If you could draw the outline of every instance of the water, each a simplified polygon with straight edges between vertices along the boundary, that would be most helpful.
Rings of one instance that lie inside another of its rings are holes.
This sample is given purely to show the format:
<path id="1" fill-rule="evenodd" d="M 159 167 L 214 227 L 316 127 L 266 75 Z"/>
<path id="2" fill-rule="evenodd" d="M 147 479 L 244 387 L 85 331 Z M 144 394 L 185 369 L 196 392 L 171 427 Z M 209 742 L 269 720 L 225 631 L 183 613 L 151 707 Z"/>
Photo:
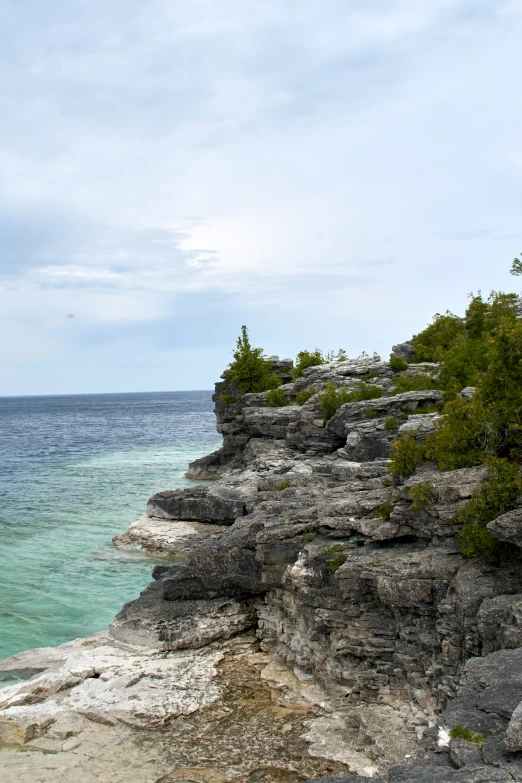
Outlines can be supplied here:
<path id="1" fill-rule="evenodd" d="M 173 392 L 167 393 L 55 396 L 51 397 L 0 398 L 0 659 L 36 646 L 52 646 L 105 628 L 119 609 L 149 583 L 154 561 L 145 554 L 118 550 L 110 543 L 114 533 L 121 532 L 143 512 L 149 496 L 160 490 L 193 484 L 182 477 L 188 462 L 219 447 L 210 392 Z"/>

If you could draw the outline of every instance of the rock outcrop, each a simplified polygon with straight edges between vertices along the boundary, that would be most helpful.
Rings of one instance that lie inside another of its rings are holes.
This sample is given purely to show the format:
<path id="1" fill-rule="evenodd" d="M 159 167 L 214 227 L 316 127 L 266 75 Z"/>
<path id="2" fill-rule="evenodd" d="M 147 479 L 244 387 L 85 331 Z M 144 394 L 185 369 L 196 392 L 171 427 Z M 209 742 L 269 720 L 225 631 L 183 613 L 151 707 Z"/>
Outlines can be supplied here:
<path id="1" fill-rule="evenodd" d="M 135 600 L 126 605 L 111 624 L 110 640 L 126 649 L 151 649 L 170 662 L 190 649 L 200 655 L 233 642 L 236 635 L 256 632 L 261 655 L 271 659 L 262 676 L 281 704 L 305 704 L 307 713 L 303 734 L 309 759 L 339 765 L 332 771 L 399 782 L 480 783 L 522 780 L 522 574 L 519 564 L 498 567 L 464 558 L 455 542 L 459 510 L 486 475 L 482 466 L 442 472 L 423 465 L 405 482 L 393 481 L 388 469 L 392 441 L 402 432 L 421 440 L 436 429 L 442 395 L 438 389 L 394 394 L 396 376 L 390 364 L 375 356 L 307 368 L 299 379 L 291 383 L 291 363 L 270 358 L 282 374 L 289 404 L 275 409 L 267 405 L 268 392 L 228 397 L 221 382 L 215 388 L 217 427 L 224 437 L 221 450 L 190 465 L 189 477 L 215 480 L 207 485 L 159 493 L 150 499 L 146 515 L 114 542 L 121 546 L 138 546 L 175 555 L 178 562 L 156 566 L 151 585 Z M 370 382 L 382 391 L 381 398 L 345 403 L 325 425 L 318 395 L 329 384 L 352 391 L 363 381 Z M 499 538 L 522 545 L 520 513 L 518 509 L 498 518 L 488 526 Z M 412 364 L 407 345 L 395 347 L 395 354 L 409 360 L 408 375 L 436 373 L 436 365 Z M 39 686 L 31 684 L 31 697 L 14 690 L 9 698 L 32 700 Z M 306 389 L 308 400 L 297 405 L 298 395 Z M 4 714 L 18 707 L 8 702 Z"/>
<path id="2" fill-rule="evenodd" d="M 394 371 L 377 356 L 308 368 L 298 380 L 283 387 L 291 404 L 278 408 L 267 407 L 267 393 L 246 394 L 232 402 L 223 396 L 223 384 L 217 384 L 215 396 L 218 427 L 224 438 L 222 450 L 189 466 L 189 476 L 215 476 L 214 484 L 154 496 L 147 513 L 175 526 L 191 519 L 202 525 L 222 524 L 221 531 L 193 547 L 182 563 L 156 567 L 153 582 L 137 601 L 127 604 L 110 627 L 115 639 L 160 645 L 165 651 L 198 646 L 250 627 L 256 629 L 261 648 L 312 679 L 328 694 L 333 716 L 319 718 L 309 731 L 310 753 L 337 760 L 359 774 L 390 774 L 390 780 L 417 781 L 414 762 L 426 767 L 419 780 L 487 780 L 482 771 L 486 767 L 496 780 L 522 779 L 522 765 L 516 756 L 522 723 L 515 694 L 495 727 L 495 742 L 505 742 L 505 752 L 494 755 L 462 739 L 447 749 L 415 746 L 439 726 L 448 733 L 456 723 L 450 708 L 467 687 L 473 663 L 496 656 L 500 688 L 519 693 L 512 686 L 512 667 L 500 665 L 521 645 L 522 576 L 518 565 L 498 567 L 464 559 L 455 543 L 457 512 L 485 475 L 481 467 L 443 472 L 424 466 L 400 486 L 393 483 L 387 468 L 393 439 L 406 431 L 421 440 L 435 430 L 442 393 L 436 390 L 394 394 Z M 356 389 L 362 379 L 381 388 L 381 398 L 346 404 L 324 425 L 317 395 L 330 382 L 339 388 Z M 510 512 L 489 525 L 498 537 L 519 544 L 519 512 Z M 432 373 L 437 366 L 409 364 L 408 375 Z M 480 733 L 479 713 L 468 713 L 469 731 Z M 296 395 L 307 388 L 312 396 L 302 405 L 295 404 Z M 426 777 L 434 759 L 437 770 Z"/>

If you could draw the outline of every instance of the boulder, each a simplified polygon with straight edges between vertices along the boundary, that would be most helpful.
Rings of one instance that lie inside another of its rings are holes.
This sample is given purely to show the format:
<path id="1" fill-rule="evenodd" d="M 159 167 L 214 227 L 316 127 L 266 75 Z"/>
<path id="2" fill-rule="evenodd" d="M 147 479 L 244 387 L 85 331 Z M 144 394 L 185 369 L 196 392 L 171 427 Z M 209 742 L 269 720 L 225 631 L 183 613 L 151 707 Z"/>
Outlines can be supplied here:
<path id="1" fill-rule="evenodd" d="M 519 507 L 498 517 L 487 525 L 489 531 L 494 535 L 501 540 L 515 544 L 522 548 L 522 508 Z"/>

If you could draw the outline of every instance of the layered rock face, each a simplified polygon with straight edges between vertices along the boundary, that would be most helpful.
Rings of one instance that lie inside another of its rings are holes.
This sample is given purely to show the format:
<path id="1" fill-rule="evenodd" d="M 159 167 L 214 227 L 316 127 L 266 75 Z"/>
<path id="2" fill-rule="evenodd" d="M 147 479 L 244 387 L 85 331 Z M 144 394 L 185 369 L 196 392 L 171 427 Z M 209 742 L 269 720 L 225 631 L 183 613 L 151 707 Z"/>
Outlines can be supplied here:
<path id="1" fill-rule="evenodd" d="M 283 387 L 292 404 L 277 408 L 267 407 L 267 393 L 246 394 L 233 403 L 223 396 L 223 383 L 215 385 L 217 426 L 225 441 L 221 450 L 190 465 L 188 476 L 218 479 L 210 485 L 155 495 L 146 510 L 151 525 L 210 525 L 180 564 L 156 567 L 153 582 L 136 601 L 126 605 L 110 626 L 112 635 L 123 642 L 145 644 L 169 651 L 199 646 L 256 627 L 262 650 L 270 651 L 304 677 L 312 678 L 327 694 L 326 713 L 309 726 L 310 754 L 333 759 L 361 774 L 390 774 L 390 780 L 485 781 L 521 780 L 522 712 L 516 666 L 522 639 L 522 575 L 519 565 L 498 567 L 464 559 L 455 543 L 456 513 L 485 475 L 481 467 L 441 473 L 423 466 L 402 485 L 393 485 L 387 467 L 393 440 L 403 431 L 421 438 L 434 431 L 441 391 L 424 391 L 393 395 L 394 377 L 390 364 L 375 356 L 309 368 L 292 384 L 289 359 L 278 363 L 287 380 Z M 382 398 L 346 404 L 324 425 L 316 396 L 329 381 L 337 387 L 356 388 L 362 379 L 382 388 Z M 522 540 L 520 512 L 510 512 L 489 525 L 493 533 L 518 545 Z M 477 659 L 500 673 L 488 698 L 475 681 Z M 464 719 L 476 735 L 488 734 L 479 741 L 449 739 L 448 732 Z M 433 365 L 409 365 L 409 375 L 436 370 Z M 296 396 L 306 389 L 313 395 L 304 405 L 296 405 Z M 463 713 L 450 705 L 467 703 Z"/>

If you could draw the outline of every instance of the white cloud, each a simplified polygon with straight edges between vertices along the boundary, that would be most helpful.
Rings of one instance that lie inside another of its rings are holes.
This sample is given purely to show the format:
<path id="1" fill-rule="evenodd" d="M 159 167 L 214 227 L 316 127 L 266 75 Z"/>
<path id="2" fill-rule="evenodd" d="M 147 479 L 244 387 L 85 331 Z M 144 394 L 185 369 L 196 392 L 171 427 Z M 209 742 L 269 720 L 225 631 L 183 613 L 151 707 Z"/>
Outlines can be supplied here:
<path id="1" fill-rule="evenodd" d="M 79 347 L 95 369 L 110 361 L 110 348 L 139 364 L 143 355 L 161 357 L 169 338 L 179 351 L 209 340 L 209 353 L 228 362 L 228 348 L 241 322 L 251 323 L 268 350 L 291 353 L 309 344 L 386 351 L 391 343 L 419 329 L 436 310 L 463 308 L 468 289 L 509 286 L 507 268 L 518 246 L 522 167 L 519 134 L 522 111 L 518 75 L 522 6 L 515 0 L 447 0 L 424 4 L 409 0 L 297 2 L 238 0 L 144 0 L 14 4 L 6 4 L 0 75 L 6 110 L 0 134 L 3 251 L 0 275 L 5 284 L 0 325 L 29 362 L 28 324 L 35 324 L 37 353 L 54 357 L 60 344 L 64 365 Z M 75 312 L 74 325 L 62 322 L 68 311 Z"/>

